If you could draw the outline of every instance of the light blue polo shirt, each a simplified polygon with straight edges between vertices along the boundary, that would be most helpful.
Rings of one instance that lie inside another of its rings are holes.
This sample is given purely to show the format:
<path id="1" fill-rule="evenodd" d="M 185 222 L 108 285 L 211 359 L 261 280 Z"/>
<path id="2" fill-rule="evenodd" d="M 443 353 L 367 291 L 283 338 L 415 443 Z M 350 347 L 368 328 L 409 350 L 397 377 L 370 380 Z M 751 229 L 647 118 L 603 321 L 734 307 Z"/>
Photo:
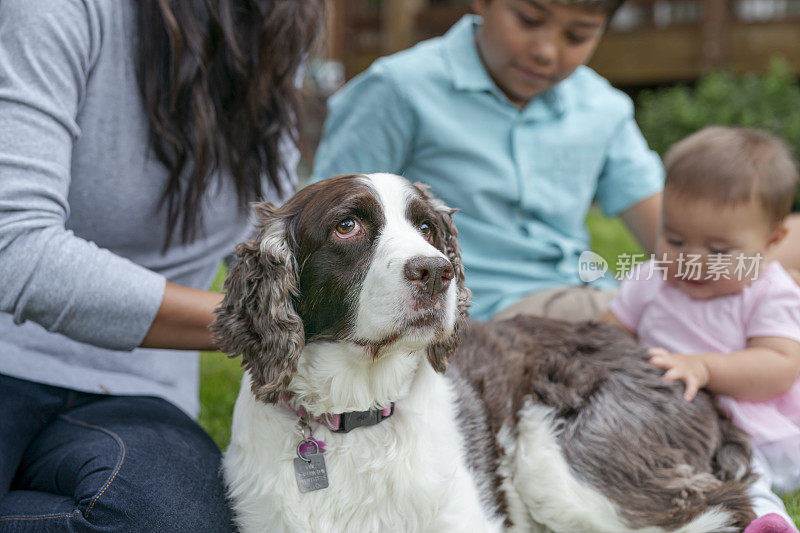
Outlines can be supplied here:
<path id="1" fill-rule="evenodd" d="M 651 151 L 636 125 L 632 101 L 589 68 L 581 67 L 550 91 L 534 99 L 522 110 L 510 102 L 489 76 L 479 57 L 474 38 L 482 19 L 467 14 L 443 36 L 426 41 L 410 49 L 378 60 L 329 100 L 327 117 L 312 176 L 316 180 L 343 173 L 389 172 L 429 184 L 436 195 L 460 211 L 455 215 L 467 278 L 474 296 L 471 315 L 483 320 L 534 291 L 581 283 L 578 274 L 578 256 L 590 246 L 584 218 L 595 197 L 606 214 L 614 215 L 663 189 L 663 169 L 657 154 Z"/>

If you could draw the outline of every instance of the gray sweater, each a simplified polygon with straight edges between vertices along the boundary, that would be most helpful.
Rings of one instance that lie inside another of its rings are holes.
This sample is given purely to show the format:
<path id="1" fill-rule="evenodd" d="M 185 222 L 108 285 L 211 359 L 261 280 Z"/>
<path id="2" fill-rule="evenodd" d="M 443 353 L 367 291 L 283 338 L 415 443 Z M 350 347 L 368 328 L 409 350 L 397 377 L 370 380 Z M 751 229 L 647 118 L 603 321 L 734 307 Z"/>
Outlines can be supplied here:
<path id="1" fill-rule="evenodd" d="M 37 382 L 97 393 L 151 395 L 167 399 L 194 416 L 198 410 L 198 353 L 138 349 L 161 303 L 166 279 L 190 287 L 208 288 L 225 254 L 250 232 L 247 216 L 237 211 L 235 193 L 231 184 L 213 184 L 205 197 L 202 236 L 188 245 L 174 245 L 162 255 L 167 213 L 157 207 L 169 173 L 148 148 L 148 126 L 135 74 L 136 30 L 134 0 L 0 0 L 0 281 L 0 373 Z M 296 163 L 296 150 L 287 146 L 287 155 Z"/>

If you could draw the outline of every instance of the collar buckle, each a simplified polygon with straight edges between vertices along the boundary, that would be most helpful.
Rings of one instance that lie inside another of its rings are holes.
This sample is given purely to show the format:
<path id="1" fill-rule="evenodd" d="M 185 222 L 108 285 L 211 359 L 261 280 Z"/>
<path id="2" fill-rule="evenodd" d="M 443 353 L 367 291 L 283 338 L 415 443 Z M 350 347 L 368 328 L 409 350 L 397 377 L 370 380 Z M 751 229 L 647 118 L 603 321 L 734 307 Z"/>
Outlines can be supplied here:
<path id="1" fill-rule="evenodd" d="M 394 403 L 392 402 L 388 410 L 372 410 L 357 412 L 345 412 L 340 415 L 340 423 L 339 428 L 331 431 L 337 433 L 346 433 L 356 428 L 376 425 L 387 418 L 391 417 L 394 411 Z"/>

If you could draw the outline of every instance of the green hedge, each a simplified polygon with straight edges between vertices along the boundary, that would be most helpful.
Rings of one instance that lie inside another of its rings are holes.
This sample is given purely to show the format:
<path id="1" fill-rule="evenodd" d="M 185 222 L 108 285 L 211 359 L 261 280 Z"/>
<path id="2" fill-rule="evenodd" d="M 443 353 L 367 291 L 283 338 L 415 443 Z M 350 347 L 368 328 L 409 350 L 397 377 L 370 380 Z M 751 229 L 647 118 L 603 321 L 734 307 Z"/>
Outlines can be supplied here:
<path id="1" fill-rule="evenodd" d="M 693 87 L 684 85 L 642 92 L 637 101 L 637 121 L 650 146 L 662 156 L 672 144 L 707 125 L 737 126 L 763 128 L 782 137 L 794 147 L 796 154 L 800 154 L 800 85 L 785 60 L 777 58 L 772 60 L 766 74 L 736 74 L 732 72 L 717 72 L 705 76 Z M 796 197 L 796 208 L 800 203 L 800 188 Z"/>

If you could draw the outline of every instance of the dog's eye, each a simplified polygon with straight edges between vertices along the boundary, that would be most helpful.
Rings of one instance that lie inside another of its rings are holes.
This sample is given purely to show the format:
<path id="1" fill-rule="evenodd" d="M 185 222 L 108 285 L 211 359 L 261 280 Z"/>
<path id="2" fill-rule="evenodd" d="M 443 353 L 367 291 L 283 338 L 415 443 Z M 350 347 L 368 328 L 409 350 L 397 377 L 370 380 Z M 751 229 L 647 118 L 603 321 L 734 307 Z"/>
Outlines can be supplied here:
<path id="1" fill-rule="evenodd" d="M 431 240 L 433 235 L 432 226 L 428 223 L 426 222 L 419 225 L 418 228 L 421 233 L 427 240 Z"/>
<path id="2" fill-rule="evenodd" d="M 335 229 L 336 234 L 341 238 L 349 238 L 357 234 L 360 227 L 359 223 L 355 219 L 351 218 L 348 218 L 338 223 Z"/>

